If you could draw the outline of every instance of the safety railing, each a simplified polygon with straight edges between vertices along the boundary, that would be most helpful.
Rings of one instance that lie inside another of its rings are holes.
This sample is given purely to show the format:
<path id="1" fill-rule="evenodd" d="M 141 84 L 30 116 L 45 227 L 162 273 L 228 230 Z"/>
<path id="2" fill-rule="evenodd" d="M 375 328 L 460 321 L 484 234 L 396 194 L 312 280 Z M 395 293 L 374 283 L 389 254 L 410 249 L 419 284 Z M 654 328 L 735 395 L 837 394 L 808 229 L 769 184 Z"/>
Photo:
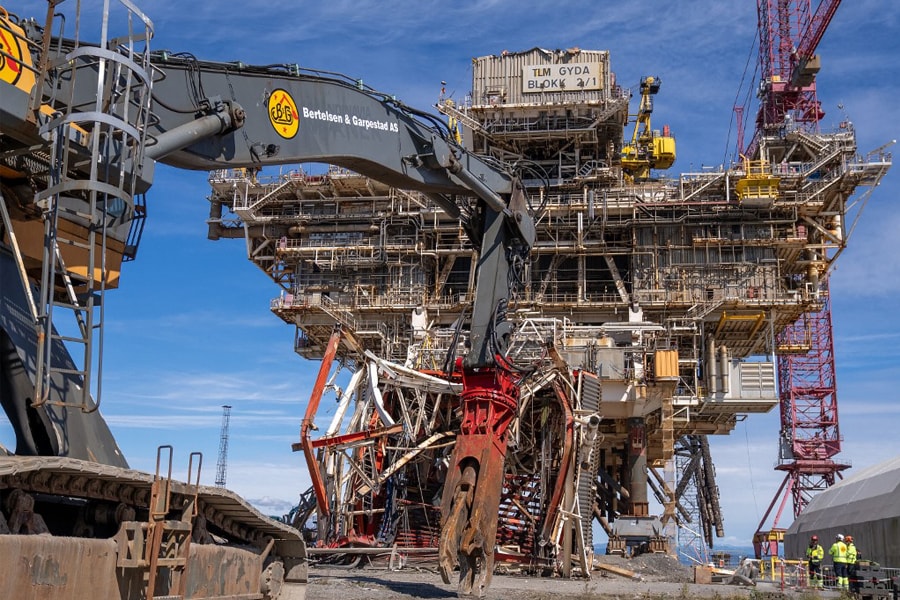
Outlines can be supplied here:
<path id="1" fill-rule="evenodd" d="M 821 565 L 821 583 L 810 579 L 808 573 L 808 562 L 804 560 L 792 560 L 774 556 L 759 561 L 759 575 L 758 580 L 774 583 L 783 589 L 824 588 L 838 589 L 833 565 Z M 886 590 L 889 594 L 892 585 L 896 585 L 900 578 L 900 568 L 881 567 L 873 563 L 860 561 L 855 582 L 852 572 L 850 578 L 850 585 L 877 590 Z"/>
<path id="2" fill-rule="evenodd" d="M 809 587 L 808 576 L 808 568 L 807 561 L 803 560 L 795 560 L 785 559 L 778 557 L 771 557 L 759 561 L 759 580 L 773 582 L 784 588 L 802 588 Z"/>
<path id="3" fill-rule="evenodd" d="M 92 412 L 98 409 L 102 395 L 102 360 L 105 290 L 115 284 L 119 269 L 116 245 L 127 239 L 133 257 L 140 235 L 130 227 L 135 215 L 143 219 L 143 203 L 135 200 L 140 194 L 151 113 L 152 69 L 148 44 L 153 36 L 153 23 L 129 0 L 119 0 L 125 13 L 110 13 L 110 0 L 103 2 L 104 25 L 102 38 L 95 44 L 80 44 L 80 4 L 76 12 L 75 29 L 66 33 L 75 41 L 71 46 L 61 45 L 42 58 L 33 97 L 35 111 L 42 106 L 52 107 L 47 116 L 41 111 L 40 132 L 47 144 L 39 152 L 49 154 L 47 187 L 34 196 L 44 220 L 44 249 L 39 287 L 38 330 L 34 406 L 49 404 Z M 55 327 L 55 310 L 74 315 L 74 335 L 61 335 Z M 50 28 L 44 31 L 43 48 L 52 48 Z M 72 351 L 74 362 L 59 351 L 62 344 Z M 125 34 L 111 38 L 111 30 L 121 30 Z M 67 386 L 68 392 L 61 395 L 56 391 Z M 113 14 L 119 18 L 106 26 Z"/>

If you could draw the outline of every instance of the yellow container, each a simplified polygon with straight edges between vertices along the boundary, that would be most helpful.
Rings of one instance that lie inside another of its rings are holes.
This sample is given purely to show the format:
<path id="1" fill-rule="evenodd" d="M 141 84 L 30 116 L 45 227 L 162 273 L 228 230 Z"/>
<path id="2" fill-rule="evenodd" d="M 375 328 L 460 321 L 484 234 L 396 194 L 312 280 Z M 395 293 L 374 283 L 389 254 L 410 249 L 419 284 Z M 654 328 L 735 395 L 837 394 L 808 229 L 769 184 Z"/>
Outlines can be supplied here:
<path id="1" fill-rule="evenodd" d="M 654 369 L 654 373 L 656 380 L 670 380 L 678 378 L 678 354 L 677 350 L 659 350 L 655 352 Z"/>

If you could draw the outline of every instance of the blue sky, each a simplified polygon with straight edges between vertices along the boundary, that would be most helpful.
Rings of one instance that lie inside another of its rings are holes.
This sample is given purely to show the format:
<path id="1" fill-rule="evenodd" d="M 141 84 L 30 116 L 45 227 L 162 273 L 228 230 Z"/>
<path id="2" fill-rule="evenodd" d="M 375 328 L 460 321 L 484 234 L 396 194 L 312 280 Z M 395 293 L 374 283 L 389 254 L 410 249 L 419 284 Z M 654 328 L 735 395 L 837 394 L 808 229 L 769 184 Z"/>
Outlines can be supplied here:
<path id="1" fill-rule="evenodd" d="M 436 102 L 442 79 L 456 98 L 462 98 L 471 85 L 470 57 L 541 47 L 609 50 L 619 84 L 636 87 L 642 75 L 660 76 L 663 86 L 655 101 L 654 126 L 669 124 L 678 144 L 678 158 L 670 174 L 724 163 L 735 141 L 732 112 L 743 77 L 745 91 L 755 66 L 756 2 L 710 0 L 617 3 L 490 0 L 460 2 L 344 0 L 292 3 L 246 0 L 239 4 L 214 0 L 187 5 L 174 0 L 138 3 L 157 26 L 153 48 L 190 52 L 201 58 L 263 64 L 284 62 L 347 74 L 423 110 Z M 228 487 L 276 513 L 284 512 L 309 485 L 302 456 L 291 453 L 317 366 L 292 353 L 293 330 L 267 311 L 278 289 L 247 260 L 241 240 L 207 241 L 205 221 L 208 212 L 206 175 L 160 167 L 149 197 L 149 218 L 137 260 L 124 268 L 121 289 L 108 295 L 103 411 L 132 467 L 153 470 L 157 444 L 175 445 L 177 473 L 184 474 L 189 451 L 205 453 L 204 483 L 213 483 L 223 403 L 232 405 Z M 897 454 L 900 413 L 896 383 L 900 378 L 900 257 L 895 251 L 900 214 L 895 208 L 900 175 L 891 172 L 871 198 L 832 279 L 839 408 L 845 460 L 861 468 Z M 819 48 L 823 66 L 818 81 L 827 129 L 848 117 L 856 127 L 861 153 L 900 137 L 896 116 L 900 94 L 900 3 L 878 0 L 843 2 Z M 741 422 L 731 436 L 712 440 L 725 517 L 726 543 L 747 544 L 782 478 L 773 468 L 777 458 L 778 415 L 776 411 Z M 41 16 L 43 2 L 7 2 L 9 12 Z"/>

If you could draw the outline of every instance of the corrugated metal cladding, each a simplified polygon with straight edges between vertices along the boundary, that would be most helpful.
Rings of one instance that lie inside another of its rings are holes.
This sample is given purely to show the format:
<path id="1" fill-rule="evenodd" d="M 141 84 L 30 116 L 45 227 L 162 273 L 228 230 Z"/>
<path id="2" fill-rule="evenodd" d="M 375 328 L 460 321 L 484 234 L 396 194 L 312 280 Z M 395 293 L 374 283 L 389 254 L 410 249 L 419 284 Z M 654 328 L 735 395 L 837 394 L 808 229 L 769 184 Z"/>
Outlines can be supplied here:
<path id="1" fill-rule="evenodd" d="M 538 104 L 607 101 L 611 96 L 615 82 L 609 68 L 609 51 L 567 50 L 548 50 L 536 48 L 529 51 L 473 58 L 473 84 L 472 106 L 483 108 L 506 104 Z"/>

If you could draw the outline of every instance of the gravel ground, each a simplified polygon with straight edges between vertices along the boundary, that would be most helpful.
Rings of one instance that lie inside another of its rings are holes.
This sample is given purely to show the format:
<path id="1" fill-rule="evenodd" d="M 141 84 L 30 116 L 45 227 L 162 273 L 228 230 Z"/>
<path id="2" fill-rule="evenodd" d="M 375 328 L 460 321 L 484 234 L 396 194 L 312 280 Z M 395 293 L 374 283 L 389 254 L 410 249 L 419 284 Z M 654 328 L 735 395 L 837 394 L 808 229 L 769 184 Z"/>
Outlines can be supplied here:
<path id="1" fill-rule="evenodd" d="M 828 592 L 813 596 L 806 592 L 782 592 L 774 587 L 761 584 L 754 588 L 718 584 L 698 585 L 692 583 L 691 569 L 679 564 L 674 558 L 658 555 L 646 555 L 635 559 L 601 556 L 598 561 L 634 571 L 641 577 L 640 581 L 595 570 L 590 580 L 505 574 L 494 575 L 486 600 L 539 600 L 549 598 L 557 600 L 586 600 L 590 599 L 623 600 L 685 600 L 696 598 L 771 600 L 839 597 Z M 317 566 L 311 567 L 307 600 L 382 600 L 407 599 L 424 600 L 457 598 L 456 584 L 444 584 L 434 565 L 422 563 L 395 571 L 379 566 L 348 568 Z"/>

